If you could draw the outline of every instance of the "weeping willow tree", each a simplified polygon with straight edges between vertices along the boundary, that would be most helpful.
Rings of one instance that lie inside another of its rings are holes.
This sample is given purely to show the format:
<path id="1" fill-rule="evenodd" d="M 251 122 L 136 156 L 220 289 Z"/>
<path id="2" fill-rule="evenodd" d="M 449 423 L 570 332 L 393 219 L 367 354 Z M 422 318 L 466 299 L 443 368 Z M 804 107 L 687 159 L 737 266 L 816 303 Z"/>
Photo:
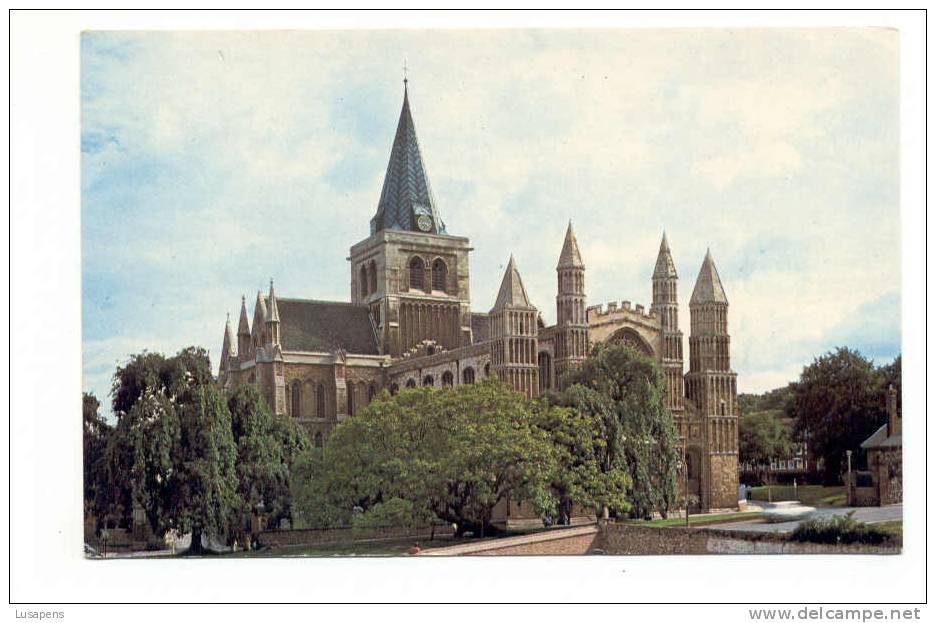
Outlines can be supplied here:
<path id="1" fill-rule="evenodd" d="M 630 517 L 649 518 L 656 512 L 665 517 L 676 505 L 678 489 L 676 468 L 678 459 L 677 436 L 671 413 L 665 403 L 667 389 L 665 379 L 657 362 L 625 345 L 610 345 L 598 344 L 583 362 L 562 377 L 563 390 L 558 398 L 562 403 L 587 414 L 598 423 L 604 437 L 603 459 L 606 470 L 621 470 L 629 476 L 626 492 Z"/>

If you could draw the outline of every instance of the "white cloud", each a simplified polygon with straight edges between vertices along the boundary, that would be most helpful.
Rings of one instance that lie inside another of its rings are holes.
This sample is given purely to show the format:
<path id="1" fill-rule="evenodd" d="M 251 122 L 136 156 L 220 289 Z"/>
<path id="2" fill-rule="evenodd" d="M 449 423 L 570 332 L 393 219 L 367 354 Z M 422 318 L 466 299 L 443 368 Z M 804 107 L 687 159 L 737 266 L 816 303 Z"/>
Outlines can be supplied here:
<path id="1" fill-rule="evenodd" d="M 514 251 L 529 292 L 549 322 L 554 316 L 555 266 L 567 220 L 573 218 L 586 263 L 589 304 L 624 299 L 650 304 L 650 277 L 662 229 L 666 228 L 681 277 L 682 325 L 688 330 L 688 297 L 706 246 L 712 247 L 732 304 L 733 351 L 742 390 L 790 379 L 843 323 L 899 283 L 896 35 L 887 31 L 552 31 L 336 32 L 90 33 L 83 42 L 83 192 L 86 372 L 142 347 L 171 352 L 190 342 L 218 348 L 225 311 L 236 312 L 240 293 L 264 286 L 271 275 L 284 295 L 347 299 L 347 247 L 368 235 L 400 106 L 402 58 L 409 60 L 411 104 L 430 177 L 450 233 L 471 237 L 472 307 L 489 309 L 509 253 Z"/>

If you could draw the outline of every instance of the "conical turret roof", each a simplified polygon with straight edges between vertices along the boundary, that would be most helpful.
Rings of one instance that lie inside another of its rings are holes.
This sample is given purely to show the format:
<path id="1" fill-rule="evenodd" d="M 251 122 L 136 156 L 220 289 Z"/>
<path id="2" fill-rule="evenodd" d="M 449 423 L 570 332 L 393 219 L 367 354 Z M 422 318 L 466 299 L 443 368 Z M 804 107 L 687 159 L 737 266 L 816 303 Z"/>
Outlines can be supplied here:
<path id="1" fill-rule="evenodd" d="M 270 281 L 269 300 L 269 304 L 267 308 L 266 321 L 269 322 L 280 322 L 280 317 L 272 279 Z"/>
<path id="2" fill-rule="evenodd" d="M 229 314 L 228 313 L 225 326 L 221 356 L 222 363 L 232 356 L 236 356 L 237 352 L 236 340 L 234 336 Z"/>
<path id="3" fill-rule="evenodd" d="M 531 308 L 534 306 L 530 302 L 515 262 L 513 255 L 511 254 L 499 291 L 494 307 L 492 311 L 508 307 L 520 307 Z"/>
<path id="4" fill-rule="evenodd" d="M 404 99 L 376 214 L 371 221 L 371 234 L 386 229 L 393 229 L 442 234 L 446 233 L 444 224 L 440 216 L 421 154 L 408 98 L 408 90 L 404 85 Z"/>
<path id="5" fill-rule="evenodd" d="M 585 268 L 583 263 L 571 221 L 568 226 L 558 264 L 556 269 L 569 268 Z"/>
<path id="6" fill-rule="evenodd" d="M 670 250 L 665 232 L 664 231 L 653 275 L 653 279 L 677 278 L 677 274 Z"/>
<path id="7" fill-rule="evenodd" d="M 238 331 L 238 335 L 250 335 L 250 329 L 249 322 L 246 305 L 246 297 L 242 295 L 242 303 L 239 322 Z"/>
<path id="8" fill-rule="evenodd" d="M 693 293 L 690 300 L 690 304 L 718 303 L 729 303 L 710 252 L 708 249 L 694 287 Z"/>

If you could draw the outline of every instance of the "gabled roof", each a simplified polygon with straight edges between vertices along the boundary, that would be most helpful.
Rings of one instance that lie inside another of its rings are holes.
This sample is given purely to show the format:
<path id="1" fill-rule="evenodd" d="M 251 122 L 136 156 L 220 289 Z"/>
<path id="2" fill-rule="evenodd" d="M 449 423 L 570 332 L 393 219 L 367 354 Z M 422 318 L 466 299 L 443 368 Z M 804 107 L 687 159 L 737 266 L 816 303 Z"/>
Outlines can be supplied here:
<path id="1" fill-rule="evenodd" d="M 367 306 L 348 303 L 298 299 L 278 298 L 278 304 L 280 319 L 282 350 L 287 351 L 320 352 L 333 352 L 339 348 L 351 354 L 379 355 L 378 344 Z"/>
<path id="2" fill-rule="evenodd" d="M 902 435 L 894 435 L 888 436 L 888 424 L 885 423 L 867 439 L 861 443 L 861 447 L 866 449 L 877 448 L 898 447 L 902 446 Z"/>
<path id="3" fill-rule="evenodd" d="M 665 232 L 664 231 L 653 275 L 653 279 L 660 279 L 677 278 L 677 274 L 668 243 Z"/>
<path id="4" fill-rule="evenodd" d="M 491 311 L 510 307 L 533 308 L 533 306 L 530 302 L 524 287 L 515 262 L 513 255 L 511 255 L 499 291 L 494 307 Z"/>
<path id="5" fill-rule="evenodd" d="M 404 99 L 385 177 L 377 212 L 371 221 L 371 234 L 386 229 L 421 231 L 417 223 L 419 215 L 424 214 L 432 221 L 429 233 L 446 234 L 445 226 L 441 219 L 422 158 L 410 109 L 407 90 L 404 85 Z"/>
<path id="6" fill-rule="evenodd" d="M 570 220 L 568 226 L 559 260 L 557 265 L 557 269 L 566 268 L 584 268 L 584 266 L 572 225 Z"/>
<path id="7" fill-rule="evenodd" d="M 707 252 L 698 276 L 695 285 L 689 304 L 720 303 L 727 304 L 728 301 L 709 249 Z"/>

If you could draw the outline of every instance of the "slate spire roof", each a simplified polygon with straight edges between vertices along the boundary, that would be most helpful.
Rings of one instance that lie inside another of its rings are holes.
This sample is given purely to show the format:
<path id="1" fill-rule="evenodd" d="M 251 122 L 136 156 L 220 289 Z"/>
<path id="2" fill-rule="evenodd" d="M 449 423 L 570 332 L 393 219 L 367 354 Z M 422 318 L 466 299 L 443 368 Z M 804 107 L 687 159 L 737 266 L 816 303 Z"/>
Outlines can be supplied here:
<path id="1" fill-rule="evenodd" d="M 694 287 L 693 293 L 690 300 L 690 304 L 718 303 L 728 304 L 728 301 L 709 249 L 708 249 Z"/>
<path id="2" fill-rule="evenodd" d="M 570 220 L 565 237 L 557 268 L 584 268 L 576 237 Z"/>
<path id="3" fill-rule="evenodd" d="M 222 362 L 231 356 L 236 356 L 237 352 L 236 339 L 234 338 L 233 331 L 230 319 L 230 315 L 228 313 L 224 333 L 221 357 Z"/>
<path id="4" fill-rule="evenodd" d="M 242 295 L 242 302 L 239 322 L 238 331 L 238 335 L 250 335 L 250 328 L 246 305 L 246 297 Z"/>
<path id="5" fill-rule="evenodd" d="M 677 274 L 668 243 L 666 235 L 664 231 L 653 275 L 653 279 L 658 279 L 677 278 Z"/>
<path id="6" fill-rule="evenodd" d="M 428 217 L 429 233 L 446 234 L 445 227 L 440 216 L 423 161 L 409 104 L 407 87 L 404 81 L 404 99 L 376 214 L 371 220 L 371 234 L 387 229 L 422 231 L 419 227 L 419 216 Z"/>
<path id="7" fill-rule="evenodd" d="M 525 289 L 514 259 L 513 255 L 511 255 L 498 294 L 493 310 L 497 310 L 509 307 L 520 307 L 531 308 L 534 306 L 530 302 Z"/>

